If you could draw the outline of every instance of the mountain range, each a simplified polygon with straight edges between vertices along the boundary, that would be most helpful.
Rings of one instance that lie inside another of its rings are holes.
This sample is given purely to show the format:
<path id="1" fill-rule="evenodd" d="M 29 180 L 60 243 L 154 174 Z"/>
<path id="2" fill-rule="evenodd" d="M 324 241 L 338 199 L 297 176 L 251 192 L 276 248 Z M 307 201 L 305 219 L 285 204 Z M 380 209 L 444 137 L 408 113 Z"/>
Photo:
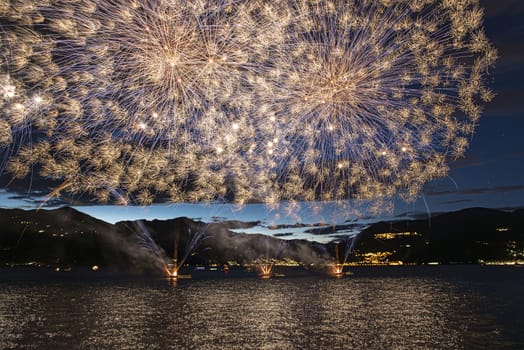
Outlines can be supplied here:
<path id="1" fill-rule="evenodd" d="M 347 255 L 347 260 L 354 263 L 371 264 L 401 263 L 422 264 L 431 262 L 446 263 L 480 263 L 490 261 L 524 260 L 524 210 L 507 211 L 481 208 L 474 208 L 443 214 L 427 219 L 382 221 L 369 226 L 356 237 L 340 238 L 327 244 L 295 239 L 284 239 L 261 234 L 236 233 L 231 230 L 255 227 L 258 222 L 227 221 L 207 223 L 183 217 L 166 220 L 148 220 L 125 221 L 110 224 L 66 206 L 58 209 L 40 210 L 0 209 L 0 265 L 72 266 L 102 266 L 118 270 L 151 271 L 161 270 L 166 262 L 172 259 L 176 245 L 179 259 L 187 254 L 187 264 L 247 264 L 266 261 L 322 266 L 333 262 L 337 250 L 341 262 Z M 318 234 L 330 231 L 318 228 Z"/>

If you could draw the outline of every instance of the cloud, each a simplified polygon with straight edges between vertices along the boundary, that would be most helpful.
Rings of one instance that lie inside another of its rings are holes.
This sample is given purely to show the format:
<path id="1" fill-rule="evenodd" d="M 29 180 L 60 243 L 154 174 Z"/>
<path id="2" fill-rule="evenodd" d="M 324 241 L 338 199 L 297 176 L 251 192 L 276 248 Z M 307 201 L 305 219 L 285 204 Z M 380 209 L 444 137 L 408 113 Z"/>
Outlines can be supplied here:
<path id="1" fill-rule="evenodd" d="M 459 169 L 484 166 L 489 162 L 485 160 L 481 160 L 476 154 L 469 154 L 459 159 L 455 160 L 449 164 L 450 168 L 455 169 Z"/>
<path id="2" fill-rule="evenodd" d="M 354 231 L 359 228 L 361 228 L 366 225 L 360 224 L 345 224 L 341 225 L 332 225 L 324 227 L 308 229 L 303 232 L 308 233 L 315 235 L 329 235 L 334 234 L 340 232 Z"/>
<path id="3" fill-rule="evenodd" d="M 456 200 L 444 201 L 440 202 L 440 204 L 449 205 L 447 204 L 452 204 L 469 203 L 474 201 L 470 199 L 460 199 Z"/>
<path id="4" fill-rule="evenodd" d="M 38 207 L 53 208 L 65 205 L 69 203 L 57 198 L 49 198 L 38 196 L 38 197 L 27 195 L 15 195 L 7 197 L 8 200 L 21 201 L 32 207 Z"/>
<path id="5" fill-rule="evenodd" d="M 291 232 L 288 232 L 284 233 L 276 233 L 271 236 L 278 237 L 288 237 L 293 235 L 295 234 Z"/>
<path id="6" fill-rule="evenodd" d="M 80 206 L 88 204 L 89 202 L 78 200 L 62 195 L 59 198 L 55 197 L 47 197 L 48 193 L 44 193 L 40 190 L 36 190 L 30 193 L 13 191 L 10 189 L 3 193 L 6 195 L 2 198 L 2 202 L 10 201 L 13 203 L 22 203 L 29 208 L 53 208 L 60 207 L 65 205 L 72 206 Z"/>
<path id="7" fill-rule="evenodd" d="M 492 193 L 502 193 L 509 192 L 520 191 L 524 190 L 524 185 L 511 185 L 507 186 L 500 186 L 481 188 L 475 188 L 456 190 L 440 190 L 436 189 L 432 190 L 430 189 L 423 191 L 426 196 L 452 195 L 476 195 Z"/>

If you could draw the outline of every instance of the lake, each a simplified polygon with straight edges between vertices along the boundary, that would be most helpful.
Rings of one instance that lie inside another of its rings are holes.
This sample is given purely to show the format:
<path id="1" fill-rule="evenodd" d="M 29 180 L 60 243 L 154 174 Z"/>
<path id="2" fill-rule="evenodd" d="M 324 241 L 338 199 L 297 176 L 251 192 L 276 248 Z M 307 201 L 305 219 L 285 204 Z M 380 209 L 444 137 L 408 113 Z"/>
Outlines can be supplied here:
<path id="1" fill-rule="evenodd" d="M 524 349 L 524 267 L 466 266 L 421 266 L 417 267 L 366 267 L 350 268 L 354 275 L 338 279 L 320 275 L 274 278 L 267 280 L 252 277 L 230 278 L 180 279 L 176 283 L 160 278 L 67 272 L 56 273 L 41 269 L 0 269 L 0 349 L 398 349 Z"/>

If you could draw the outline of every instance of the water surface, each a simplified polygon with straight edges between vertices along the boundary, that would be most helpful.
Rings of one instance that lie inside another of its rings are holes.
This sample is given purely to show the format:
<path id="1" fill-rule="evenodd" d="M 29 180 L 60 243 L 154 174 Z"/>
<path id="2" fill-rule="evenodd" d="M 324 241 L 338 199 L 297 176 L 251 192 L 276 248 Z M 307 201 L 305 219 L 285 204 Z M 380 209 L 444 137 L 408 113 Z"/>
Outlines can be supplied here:
<path id="1" fill-rule="evenodd" d="M 0 269 L 0 349 L 7 349 L 520 349 L 524 348 L 524 267 L 441 266 L 435 267 L 355 268 L 353 276 L 340 279 L 312 276 L 263 280 L 255 278 L 235 278 L 179 280 L 174 286 L 167 280 L 136 277 L 108 277 L 95 278 L 68 274 L 44 275 L 37 270 L 10 272 Z"/>

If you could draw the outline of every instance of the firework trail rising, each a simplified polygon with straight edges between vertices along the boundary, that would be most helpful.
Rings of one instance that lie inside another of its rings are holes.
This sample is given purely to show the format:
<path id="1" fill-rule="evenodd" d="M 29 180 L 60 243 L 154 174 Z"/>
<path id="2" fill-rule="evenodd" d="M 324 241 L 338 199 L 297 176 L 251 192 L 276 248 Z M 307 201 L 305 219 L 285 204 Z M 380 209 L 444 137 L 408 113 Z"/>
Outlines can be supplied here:
<path id="1" fill-rule="evenodd" d="M 0 16 L 2 56 L 0 62 L 0 145 L 3 151 L 2 168 L 18 180 L 36 174 L 68 184 L 60 190 L 73 194 L 88 193 L 99 201 L 151 203 L 155 200 L 200 202 L 225 198 L 239 204 L 260 200 L 271 206 L 283 201 L 388 198 L 398 194 L 408 199 L 415 198 L 426 181 L 447 175 L 446 161 L 463 155 L 481 112 L 480 103 L 489 101 L 493 94 L 485 84 L 487 72 L 498 56 L 482 29 L 483 12 L 476 0 L 341 0 L 248 1 L 208 0 L 86 0 L 76 2 L 48 1 L 0 2 Z"/>
<path id="2" fill-rule="evenodd" d="M 193 233 L 189 228 L 188 235 L 186 245 L 182 256 L 180 260 L 178 257 L 178 252 L 179 236 L 177 232 L 174 245 L 174 251 L 173 262 L 172 264 L 166 263 L 164 269 L 170 277 L 176 278 L 180 269 L 185 263 L 188 258 L 189 258 L 190 254 L 194 252 L 202 241 L 206 239 L 211 237 L 204 231 L 200 231 Z"/>

